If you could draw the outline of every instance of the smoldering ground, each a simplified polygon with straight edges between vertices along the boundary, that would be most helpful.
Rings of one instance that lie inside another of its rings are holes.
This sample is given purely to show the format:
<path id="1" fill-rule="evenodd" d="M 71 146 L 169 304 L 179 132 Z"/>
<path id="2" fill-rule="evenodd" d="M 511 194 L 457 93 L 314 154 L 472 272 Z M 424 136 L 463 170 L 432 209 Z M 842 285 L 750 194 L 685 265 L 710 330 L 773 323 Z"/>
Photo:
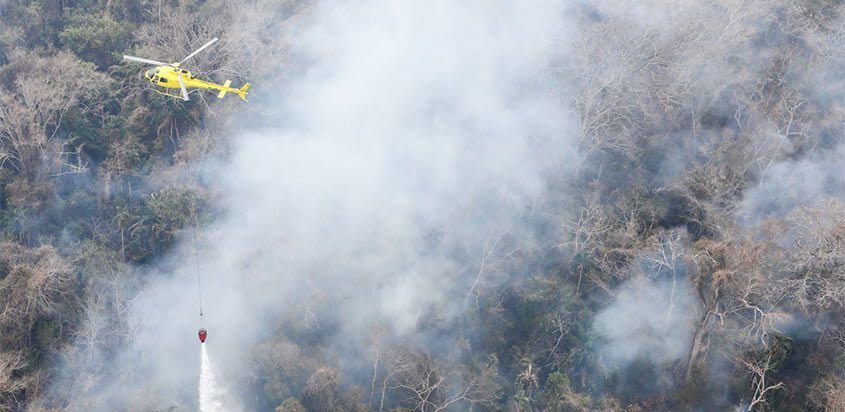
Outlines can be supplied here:
<path id="1" fill-rule="evenodd" d="M 367 333 L 377 324 L 397 339 L 414 334 L 423 313 L 447 320 L 463 310 L 468 299 L 499 280 L 478 269 L 483 255 L 504 253 L 491 244 L 506 235 L 513 247 L 525 247 L 535 241 L 518 223 L 544 195 L 544 175 L 555 174 L 572 154 L 572 116 L 550 91 L 559 88 L 550 73 L 552 63 L 561 55 L 566 34 L 560 2 L 497 2 L 480 7 L 463 2 L 328 2 L 315 5 L 289 39 L 291 61 L 301 72 L 277 89 L 263 91 L 258 78 L 250 105 L 278 105 L 286 109 L 284 122 L 271 119 L 228 132 L 233 153 L 225 166 L 212 172 L 217 180 L 211 189 L 222 193 L 224 216 L 199 234 L 198 240 L 208 352 L 219 367 L 218 379 L 227 384 L 250 374 L 247 363 L 251 346 L 277 332 L 279 318 L 298 318 L 321 331 L 322 344 L 353 356 L 366 356 Z M 148 394 L 158 406 L 194 405 L 198 368 L 196 330 L 200 325 L 192 235 L 188 232 L 161 274 L 150 274 L 149 284 L 135 296 L 130 314 L 134 337 L 128 346 L 96 360 L 97 368 L 134 371 L 77 391 L 80 404 L 108 392 L 108 403 L 89 403 L 100 409 L 121 409 Z M 358 359 L 333 359 L 340 364 L 356 365 Z"/>

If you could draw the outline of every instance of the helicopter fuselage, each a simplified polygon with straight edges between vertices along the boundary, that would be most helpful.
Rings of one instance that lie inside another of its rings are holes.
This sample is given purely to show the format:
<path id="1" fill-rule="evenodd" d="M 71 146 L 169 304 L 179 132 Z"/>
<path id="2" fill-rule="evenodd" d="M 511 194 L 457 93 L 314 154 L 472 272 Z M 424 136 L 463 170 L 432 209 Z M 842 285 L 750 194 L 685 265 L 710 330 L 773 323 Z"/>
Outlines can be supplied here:
<path id="1" fill-rule="evenodd" d="M 150 69 L 145 72 L 145 78 L 155 85 L 161 87 L 175 89 L 180 89 L 177 70 L 181 73 L 184 84 L 186 88 L 196 88 L 220 90 L 224 90 L 228 92 L 238 92 L 238 90 L 218 84 L 197 79 L 190 71 L 183 69 L 170 66 L 159 66 L 154 68 Z"/>
<path id="2" fill-rule="evenodd" d="M 242 100 L 246 101 L 246 93 L 251 84 L 247 83 L 240 89 L 229 87 L 232 81 L 227 81 L 222 85 L 198 79 L 190 71 L 180 68 L 176 64 L 172 65 L 161 65 L 148 70 L 144 74 L 145 78 L 155 85 L 161 87 L 168 89 L 181 89 L 179 81 L 179 74 L 180 74 L 186 90 L 193 88 L 219 90 L 218 98 L 222 98 L 229 92 L 237 94 Z M 165 92 L 158 92 L 168 96 L 180 98 L 185 97 Z"/>
<path id="3" fill-rule="evenodd" d="M 230 88 L 231 80 L 227 80 L 223 85 L 199 79 L 189 71 L 179 67 L 183 63 L 219 40 L 216 37 L 180 61 L 175 63 L 169 63 L 127 55 L 122 56 L 124 60 L 154 65 L 155 67 L 144 72 L 145 78 L 156 86 L 166 89 L 178 89 L 182 95 L 173 94 L 163 91 L 155 90 L 159 93 L 186 101 L 190 100 L 188 88 L 219 90 L 217 97 L 222 99 L 227 93 L 236 93 L 240 99 L 246 101 L 247 93 L 251 83 L 245 83 L 240 89 Z"/>

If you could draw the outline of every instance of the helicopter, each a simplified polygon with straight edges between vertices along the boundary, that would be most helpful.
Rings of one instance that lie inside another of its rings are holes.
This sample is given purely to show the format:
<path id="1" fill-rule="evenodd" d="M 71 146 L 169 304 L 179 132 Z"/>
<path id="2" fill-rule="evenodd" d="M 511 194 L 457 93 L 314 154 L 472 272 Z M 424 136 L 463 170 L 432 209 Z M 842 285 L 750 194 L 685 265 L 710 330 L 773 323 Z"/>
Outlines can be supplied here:
<path id="1" fill-rule="evenodd" d="M 219 40 L 215 37 L 180 61 L 176 63 L 167 63 L 128 55 L 124 55 L 123 59 L 157 66 L 146 71 L 143 76 L 156 86 L 162 87 L 164 91 L 155 90 L 157 93 L 186 101 L 190 101 L 188 88 L 219 90 L 217 97 L 221 99 L 229 92 L 237 94 L 242 100 L 246 102 L 247 91 L 250 87 L 251 83 L 246 83 L 239 89 L 230 87 L 232 81 L 227 79 L 223 85 L 199 79 L 189 71 L 179 66 Z M 168 93 L 168 89 L 181 89 L 181 95 Z"/>

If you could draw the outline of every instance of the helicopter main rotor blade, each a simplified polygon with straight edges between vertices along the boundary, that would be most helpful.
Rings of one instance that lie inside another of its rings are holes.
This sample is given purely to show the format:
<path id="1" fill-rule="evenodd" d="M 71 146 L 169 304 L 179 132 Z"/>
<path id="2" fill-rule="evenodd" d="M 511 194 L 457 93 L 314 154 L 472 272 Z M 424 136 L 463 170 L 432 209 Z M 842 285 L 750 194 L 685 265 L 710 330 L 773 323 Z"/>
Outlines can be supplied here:
<path id="1" fill-rule="evenodd" d="M 137 57 L 133 56 L 125 55 L 124 54 L 123 59 L 138 62 L 143 63 L 160 66 L 165 65 L 171 65 L 168 63 L 166 63 L 158 61 L 147 59 Z"/>
<path id="2" fill-rule="evenodd" d="M 176 64 L 178 65 L 183 63 L 203 50 L 218 41 L 218 38 L 215 37 L 210 41 L 205 44 L 190 54 L 178 63 Z"/>
<path id="3" fill-rule="evenodd" d="M 177 77 L 181 90 L 182 97 L 184 101 L 188 101 L 190 100 L 188 94 L 185 84 L 182 77 L 181 73 L 177 71 Z"/>

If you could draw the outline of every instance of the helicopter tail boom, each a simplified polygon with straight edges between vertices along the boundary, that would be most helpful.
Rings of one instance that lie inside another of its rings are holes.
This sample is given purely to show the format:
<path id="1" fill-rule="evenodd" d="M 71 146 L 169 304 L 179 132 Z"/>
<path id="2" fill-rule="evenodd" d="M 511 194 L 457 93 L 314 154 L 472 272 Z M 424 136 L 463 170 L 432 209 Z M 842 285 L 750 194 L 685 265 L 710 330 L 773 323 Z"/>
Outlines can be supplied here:
<path id="1" fill-rule="evenodd" d="M 247 92 L 251 85 L 250 83 L 243 84 L 245 85 L 239 89 L 231 88 L 231 80 L 227 80 L 224 84 L 221 85 L 217 84 L 204 82 L 202 87 L 219 90 L 217 97 L 223 99 L 227 93 L 234 93 L 238 95 L 242 99 L 240 100 L 246 101 Z"/>

